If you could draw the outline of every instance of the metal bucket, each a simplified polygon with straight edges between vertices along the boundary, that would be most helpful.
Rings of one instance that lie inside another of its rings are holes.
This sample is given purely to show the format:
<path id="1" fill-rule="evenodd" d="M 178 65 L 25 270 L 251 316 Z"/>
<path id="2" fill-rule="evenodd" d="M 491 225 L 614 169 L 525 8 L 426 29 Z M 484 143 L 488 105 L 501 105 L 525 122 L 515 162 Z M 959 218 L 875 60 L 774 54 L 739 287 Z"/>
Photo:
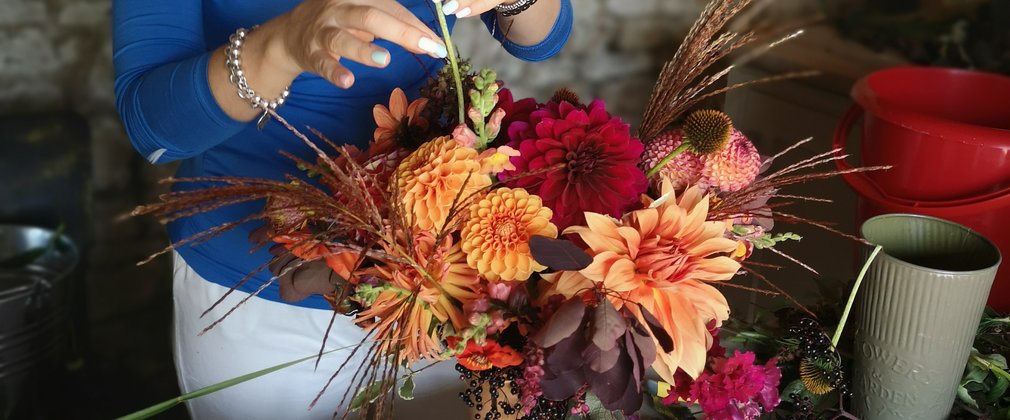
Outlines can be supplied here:
<path id="1" fill-rule="evenodd" d="M 67 324 L 65 308 L 68 302 L 69 279 L 78 262 L 78 250 L 70 239 L 43 228 L 14 225 L 0 225 L 0 418 L 11 418 L 36 411 L 22 402 L 37 396 L 43 389 L 34 389 L 45 381 L 44 366 L 55 366 L 55 356 L 65 334 L 61 332 Z"/>

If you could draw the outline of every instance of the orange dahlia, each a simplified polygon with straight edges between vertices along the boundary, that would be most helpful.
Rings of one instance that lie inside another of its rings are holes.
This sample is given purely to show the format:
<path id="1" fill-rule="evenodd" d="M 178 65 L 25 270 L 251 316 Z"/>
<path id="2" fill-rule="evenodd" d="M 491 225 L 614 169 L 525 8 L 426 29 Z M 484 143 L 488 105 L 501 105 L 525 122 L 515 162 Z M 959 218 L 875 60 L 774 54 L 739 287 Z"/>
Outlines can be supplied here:
<path id="1" fill-rule="evenodd" d="M 440 137 L 426 143 L 401 162 L 397 170 L 398 177 L 397 184 L 405 210 L 413 215 L 413 222 L 422 230 L 442 229 L 458 196 L 462 200 L 490 185 L 492 181 L 488 175 L 482 173 L 477 150 L 462 146 L 450 137 Z"/>
<path id="2" fill-rule="evenodd" d="M 679 197 L 675 197 L 671 183 L 665 182 L 663 186 L 664 196 L 657 200 L 646 199 L 644 209 L 628 213 L 621 222 L 601 214 L 587 213 L 587 226 L 573 226 L 564 232 L 578 234 L 589 247 L 587 251 L 594 256 L 593 264 L 578 272 L 565 272 L 546 276 L 551 282 L 548 292 L 572 296 L 593 286 L 605 289 L 616 307 L 621 308 L 627 302 L 635 302 L 627 308 L 645 325 L 647 321 L 642 313 L 643 308 L 653 315 L 673 340 L 672 351 L 663 351 L 657 340 L 658 356 L 653 366 L 667 382 L 673 383 L 675 371 L 679 368 L 696 378 L 705 368 L 706 353 L 713 340 L 708 328 L 711 323 L 718 326 L 729 317 L 729 308 L 724 296 L 707 282 L 728 280 L 740 269 L 740 263 L 725 255 L 736 250 L 736 241 L 724 238 L 727 223 L 706 221 L 710 199 L 698 187 L 690 187 Z"/>
<path id="3" fill-rule="evenodd" d="M 467 256 L 467 262 L 470 267 L 475 268 L 490 281 L 526 281 L 532 273 L 541 271 L 547 268 L 534 260 L 528 243 L 531 236 L 536 235 L 545 236 L 553 238 L 557 236 L 557 227 L 550 221 L 553 215 L 551 209 L 544 207 L 540 198 L 521 189 L 502 188 L 490 193 L 470 208 L 470 217 L 462 232 L 462 250 Z"/>
<path id="4" fill-rule="evenodd" d="M 395 344 L 401 346 L 401 361 L 416 362 L 419 358 L 437 359 L 442 350 L 436 325 L 450 322 L 457 332 L 470 326 L 462 309 L 464 304 L 478 297 L 479 281 L 478 273 L 467 265 L 459 244 L 454 244 L 451 237 L 447 237 L 438 244 L 431 234 L 421 233 L 415 239 L 413 260 L 425 266 L 417 268 L 406 263 L 375 267 L 373 275 L 387 282 L 376 287 L 379 291 L 368 309 L 359 313 L 355 321 L 367 331 L 375 331 L 374 340 L 381 342 L 382 349 L 388 349 Z"/>
<path id="5" fill-rule="evenodd" d="M 428 121 L 419 115 L 426 106 L 429 99 L 420 98 L 408 104 L 406 95 L 402 89 L 396 87 L 390 95 L 390 102 L 388 107 L 378 104 L 373 107 L 373 116 L 377 125 L 374 135 L 374 142 L 381 144 L 387 144 L 394 140 L 405 135 L 408 130 L 418 129 L 423 131 L 428 129 Z"/>

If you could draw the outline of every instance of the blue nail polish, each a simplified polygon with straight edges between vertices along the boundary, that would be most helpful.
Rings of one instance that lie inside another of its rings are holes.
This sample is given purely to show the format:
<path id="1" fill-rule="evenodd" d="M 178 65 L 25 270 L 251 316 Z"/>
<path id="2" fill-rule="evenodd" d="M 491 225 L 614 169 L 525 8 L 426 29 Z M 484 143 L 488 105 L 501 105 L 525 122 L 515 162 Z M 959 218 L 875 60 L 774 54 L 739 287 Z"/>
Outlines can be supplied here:
<path id="1" fill-rule="evenodd" d="M 459 8 L 459 4 L 457 0 L 452 0 L 442 5 L 442 10 L 444 14 L 449 15 L 453 13 Z"/>
<path id="2" fill-rule="evenodd" d="M 389 54 L 384 51 L 375 51 L 371 53 L 371 58 L 374 63 L 378 65 L 383 66 L 387 64 L 389 59 Z"/>

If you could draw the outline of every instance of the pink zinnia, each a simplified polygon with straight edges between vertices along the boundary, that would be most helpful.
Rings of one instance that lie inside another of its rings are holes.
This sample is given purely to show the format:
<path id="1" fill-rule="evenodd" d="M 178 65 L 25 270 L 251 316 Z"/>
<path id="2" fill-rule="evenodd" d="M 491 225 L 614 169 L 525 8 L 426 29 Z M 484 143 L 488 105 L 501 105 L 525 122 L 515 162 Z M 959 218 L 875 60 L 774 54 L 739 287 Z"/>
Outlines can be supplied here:
<path id="1" fill-rule="evenodd" d="M 690 389 L 690 400 L 698 402 L 707 417 L 714 420 L 727 419 L 755 419 L 761 415 L 762 409 L 766 412 L 773 410 L 780 402 L 777 388 L 782 375 L 773 358 L 765 366 L 754 365 L 755 355 L 751 352 L 741 353 L 736 350 L 731 358 L 718 358 L 713 361 L 712 372 L 705 372 L 692 383 Z"/>
<path id="2" fill-rule="evenodd" d="M 511 187 L 524 189 L 541 197 L 545 205 L 554 211 L 553 221 L 560 229 L 585 223 L 584 211 L 619 217 L 638 203 L 639 197 L 647 189 L 647 181 L 643 172 L 636 167 L 643 150 L 643 144 L 636 138 L 631 136 L 629 126 L 608 113 L 603 102 L 598 100 L 583 108 L 568 102 L 551 103 L 531 114 L 529 123 L 515 122 L 509 126 L 510 146 L 519 150 L 520 156 L 511 158 L 516 170 L 502 173 Z M 528 173 L 558 165 L 556 169 L 546 170 L 532 176 Z"/>

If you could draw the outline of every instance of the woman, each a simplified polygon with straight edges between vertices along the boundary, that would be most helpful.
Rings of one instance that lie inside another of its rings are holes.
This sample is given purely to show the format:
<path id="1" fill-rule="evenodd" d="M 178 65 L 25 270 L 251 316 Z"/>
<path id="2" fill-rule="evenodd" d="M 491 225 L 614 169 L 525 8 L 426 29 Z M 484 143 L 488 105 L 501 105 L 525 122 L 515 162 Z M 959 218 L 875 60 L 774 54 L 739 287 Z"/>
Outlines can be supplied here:
<path id="1" fill-rule="evenodd" d="M 257 131 L 262 111 L 251 104 L 277 106 L 277 112 L 296 127 L 311 126 L 335 140 L 365 147 L 374 129 L 371 106 L 386 103 L 393 88 L 400 87 L 412 95 L 441 67 L 447 50 L 437 35 L 436 7 L 442 7 L 452 25 L 455 19 L 480 16 L 507 51 L 524 60 L 539 61 L 555 55 L 566 41 L 572 25 L 571 0 L 453 0 L 442 4 L 424 0 L 180 0 L 171 1 L 115 0 L 113 9 L 117 107 L 134 147 L 155 165 L 181 160 L 177 177 L 240 176 L 280 179 L 295 168 L 277 152 L 283 150 L 307 158 L 313 154 L 278 123 L 267 123 Z M 215 310 L 200 318 L 200 314 L 241 280 L 271 258 L 266 250 L 251 251 L 247 237 L 258 225 L 248 223 L 197 246 L 180 246 L 175 257 L 175 360 L 182 392 L 189 392 L 214 383 L 317 352 L 332 315 L 329 304 L 319 295 L 294 303 L 283 302 L 275 283 L 241 305 L 228 319 L 200 337 L 198 332 L 268 282 L 272 274 L 264 270 L 241 286 Z M 317 369 L 307 362 L 200 399 L 188 405 L 193 418 L 329 418 L 336 409 L 358 360 L 352 360 L 312 412 L 305 410 L 332 373 L 350 356 L 348 350 L 325 355 Z M 424 370 L 416 379 L 418 394 L 411 417 L 458 418 L 444 410 L 464 410 L 463 404 L 451 400 L 460 384 L 449 365 Z M 173 242 L 258 211 L 261 202 L 235 205 L 179 220 L 168 227 Z M 335 348 L 357 344 L 362 334 L 348 319 L 338 316 L 326 345 Z M 206 187 L 198 183 L 177 186 L 180 190 Z M 252 91 L 239 97 L 239 81 Z M 438 393 L 450 398 L 431 404 Z"/>

